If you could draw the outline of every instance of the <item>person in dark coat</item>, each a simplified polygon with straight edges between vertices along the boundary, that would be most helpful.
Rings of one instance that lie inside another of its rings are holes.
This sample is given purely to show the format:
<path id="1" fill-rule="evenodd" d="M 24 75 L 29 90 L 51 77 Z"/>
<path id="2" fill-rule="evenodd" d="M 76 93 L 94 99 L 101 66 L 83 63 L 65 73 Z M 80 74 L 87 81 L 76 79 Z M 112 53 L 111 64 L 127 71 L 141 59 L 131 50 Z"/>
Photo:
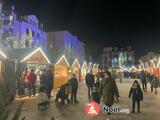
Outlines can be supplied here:
<path id="1" fill-rule="evenodd" d="M 154 89 L 154 93 L 157 94 L 158 86 L 159 88 L 160 83 L 157 77 L 155 76 L 152 81 L 151 84 L 151 85 Z"/>
<path id="2" fill-rule="evenodd" d="M 130 99 L 132 95 L 132 113 L 135 113 L 135 103 L 137 103 L 138 114 L 140 111 L 140 101 L 144 100 L 143 99 L 143 93 L 137 80 L 135 80 L 129 92 L 129 97 Z"/>
<path id="3" fill-rule="evenodd" d="M 93 86 L 95 81 L 94 76 L 92 72 L 92 70 L 89 70 L 91 71 L 87 74 L 85 79 L 87 87 L 88 87 L 88 97 L 90 101 L 91 99 L 91 91 L 93 90 Z"/>
<path id="4" fill-rule="evenodd" d="M 147 89 L 147 85 L 146 74 L 144 70 L 142 70 L 140 74 L 140 78 L 142 82 L 143 91 L 145 92 Z"/>
<path id="5" fill-rule="evenodd" d="M 94 85 L 98 90 L 100 86 L 100 78 L 98 76 Z"/>
<path id="6" fill-rule="evenodd" d="M 76 74 L 73 74 L 72 78 L 70 79 L 71 91 L 72 89 L 71 96 L 71 103 L 72 105 L 74 101 L 74 103 L 79 103 L 79 101 L 77 101 L 77 97 L 78 85 L 78 81 L 76 77 Z"/>
<path id="7" fill-rule="evenodd" d="M 64 104 L 65 104 L 65 100 L 67 100 L 67 103 L 70 103 L 70 99 L 68 98 L 70 93 L 70 85 L 71 84 L 67 83 L 63 85 L 62 85 L 56 95 L 56 98 L 55 100 L 57 103 L 59 99 L 61 99 L 61 103 Z"/>
<path id="8" fill-rule="evenodd" d="M 94 85 L 91 97 L 92 97 L 92 100 L 98 104 L 100 104 L 100 97 L 98 89 L 96 85 Z"/>
<path id="9" fill-rule="evenodd" d="M 53 88 L 53 82 L 54 76 L 53 78 L 52 70 L 50 68 L 46 71 L 45 78 L 45 89 L 48 97 L 50 100 L 51 94 L 51 92 Z"/>
<path id="10" fill-rule="evenodd" d="M 153 87 L 152 82 L 154 78 L 154 75 L 152 74 L 150 74 L 148 78 L 149 80 L 151 91 L 152 93 L 153 91 Z"/>
<path id="11" fill-rule="evenodd" d="M 100 85 L 100 91 L 99 89 L 100 95 L 101 97 L 102 95 L 103 101 L 103 102 L 106 106 L 111 107 L 113 105 L 114 101 L 114 97 L 115 95 L 117 99 L 119 96 L 119 94 L 117 86 L 115 80 L 111 77 L 111 73 L 108 71 L 107 71 L 105 72 Z M 109 113 L 108 113 L 109 115 L 111 114 Z"/>

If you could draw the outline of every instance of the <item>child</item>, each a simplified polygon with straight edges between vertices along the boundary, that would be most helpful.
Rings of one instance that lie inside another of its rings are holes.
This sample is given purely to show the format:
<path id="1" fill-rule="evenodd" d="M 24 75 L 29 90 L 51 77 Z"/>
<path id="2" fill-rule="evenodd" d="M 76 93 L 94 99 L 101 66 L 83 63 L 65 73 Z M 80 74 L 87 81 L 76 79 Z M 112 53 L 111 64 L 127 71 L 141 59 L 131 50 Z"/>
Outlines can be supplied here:
<path id="1" fill-rule="evenodd" d="M 100 98 L 98 90 L 99 89 L 95 86 L 97 85 L 94 85 L 91 97 L 92 97 L 92 100 L 99 104 L 100 104 Z"/>
<path id="2" fill-rule="evenodd" d="M 58 102 L 59 97 L 61 99 L 61 103 L 64 104 L 65 104 L 65 100 L 67 100 L 67 103 L 70 103 L 70 101 L 68 97 L 69 97 L 70 91 L 70 85 L 67 83 L 61 86 L 59 91 L 57 92 L 55 101 Z"/>
<path id="3" fill-rule="evenodd" d="M 131 98 L 132 95 L 132 113 L 135 113 L 135 103 L 137 103 L 138 114 L 140 111 L 140 101 L 144 100 L 143 99 L 143 94 L 139 84 L 138 83 L 138 82 L 139 81 L 135 80 L 130 90 L 129 94 L 129 98 Z"/>

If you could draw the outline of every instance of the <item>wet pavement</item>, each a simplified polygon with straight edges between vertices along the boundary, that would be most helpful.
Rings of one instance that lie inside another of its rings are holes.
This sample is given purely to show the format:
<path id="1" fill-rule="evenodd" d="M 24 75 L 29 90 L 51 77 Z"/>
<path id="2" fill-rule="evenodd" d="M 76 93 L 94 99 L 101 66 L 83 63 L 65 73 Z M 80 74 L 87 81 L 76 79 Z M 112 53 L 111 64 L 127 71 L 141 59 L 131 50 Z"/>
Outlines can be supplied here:
<path id="1" fill-rule="evenodd" d="M 54 98 L 53 96 L 51 102 L 51 103 L 47 109 L 40 111 L 38 111 L 36 100 L 36 98 L 32 97 L 31 98 L 27 97 L 19 99 L 17 99 L 10 105 L 9 106 L 11 113 L 10 117 L 11 117 L 21 101 L 25 101 L 25 102 L 22 108 L 22 117 L 24 116 L 27 118 L 24 120 L 49 120 L 53 117 L 57 120 L 106 120 L 106 115 L 105 115 L 101 113 L 97 116 L 95 118 L 91 118 L 86 115 L 85 110 L 85 105 L 88 100 L 87 93 L 87 89 L 84 83 L 80 83 L 78 93 L 78 99 L 80 103 L 78 104 L 69 104 L 61 105 L 60 103 L 56 103 L 54 102 Z M 159 111 L 160 105 L 160 94 L 158 95 L 153 95 L 155 94 L 149 92 L 148 88 L 148 92 L 144 93 L 144 100 L 141 104 L 141 113 L 134 113 L 136 114 L 128 113 L 130 114 L 124 113 L 115 113 L 111 115 L 111 120 L 159 120 L 160 118 L 160 109 Z M 115 106 L 119 106 L 122 108 L 127 109 L 131 109 L 131 101 L 128 97 L 128 93 L 133 81 L 133 80 L 128 79 L 130 80 L 125 80 L 121 83 L 117 82 L 118 87 L 120 94 L 120 100 L 119 102 L 115 104 Z M 54 90 L 53 95 L 54 96 L 55 96 L 57 90 Z"/>

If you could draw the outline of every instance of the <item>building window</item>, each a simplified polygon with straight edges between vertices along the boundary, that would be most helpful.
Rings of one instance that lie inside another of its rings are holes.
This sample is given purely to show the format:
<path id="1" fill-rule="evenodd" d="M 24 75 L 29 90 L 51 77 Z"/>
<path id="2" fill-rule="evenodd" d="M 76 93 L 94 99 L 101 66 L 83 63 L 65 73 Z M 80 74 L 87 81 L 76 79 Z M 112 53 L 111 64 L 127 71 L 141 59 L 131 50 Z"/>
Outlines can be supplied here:
<path id="1" fill-rule="evenodd" d="M 39 24 L 35 23 L 35 27 L 38 27 L 38 25 Z"/>
<path id="2" fill-rule="evenodd" d="M 37 39 L 41 38 L 40 37 L 40 33 L 37 33 Z"/>
<path id="3" fill-rule="evenodd" d="M 29 30 L 30 29 L 26 28 L 26 34 L 29 35 Z"/>
<path id="4" fill-rule="evenodd" d="M 53 46 L 54 45 L 50 44 L 50 48 L 53 48 Z"/>
<path id="5" fill-rule="evenodd" d="M 32 32 L 32 37 L 36 36 L 35 35 L 35 32 L 33 30 Z"/>
<path id="6" fill-rule="evenodd" d="M 29 20 L 29 22 L 32 26 L 32 20 Z"/>
<path id="7" fill-rule="evenodd" d="M 29 47 L 29 42 L 28 38 L 25 42 L 25 46 L 26 48 Z"/>

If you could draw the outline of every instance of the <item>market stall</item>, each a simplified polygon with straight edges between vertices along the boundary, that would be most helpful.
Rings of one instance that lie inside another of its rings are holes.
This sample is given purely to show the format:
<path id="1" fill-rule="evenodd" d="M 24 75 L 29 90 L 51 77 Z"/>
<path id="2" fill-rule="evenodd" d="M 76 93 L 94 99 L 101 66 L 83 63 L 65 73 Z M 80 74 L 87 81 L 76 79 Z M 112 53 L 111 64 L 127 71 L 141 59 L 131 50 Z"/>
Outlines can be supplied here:
<path id="1" fill-rule="evenodd" d="M 15 85 L 16 87 L 15 76 L 15 71 L 14 67 L 15 67 L 14 61 L 9 60 L 6 54 L 3 53 L 5 52 L 0 51 L 0 105 L 3 106 L 7 104 L 12 100 L 13 100 L 15 93 L 16 89 Z"/>
<path id="2" fill-rule="evenodd" d="M 69 64 L 65 56 L 64 55 L 56 62 L 54 72 L 54 78 L 55 76 L 54 81 L 54 88 L 58 88 L 59 87 L 67 82 L 68 82 L 69 78 Z"/>
<path id="3" fill-rule="evenodd" d="M 72 65 L 72 73 L 76 74 L 76 76 L 79 82 L 81 81 L 81 75 L 80 77 L 81 72 L 80 69 L 80 65 L 78 59 L 75 59 Z"/>
<path id="4" fill-rule="evenodd" d="M 28 83 L 28 81 L 27 77 L 31 70 L 32 69 L 34 69 L 36 76 L 37 74 L 36 84 L 35 82 L 36 88 L 37 92 L 38 91 L 40 84 L 40 76 L 44 71 L 45 70 L 48 68 L 51 63 L 50 61 L 42 50 L 41 48 L 36 48 L 38 49 L 35 49 L 24 57 L 20 62 L 23 63 L 25 63 L 25 68 L 22 74 L 22 78 L 24 83 L 26 84 L 25 87 Z M 25 93 L 28 93 L 27 88 L 25 91 Z"/>
<path id="5" fill-rule="evenodd" d="M 50 65 L 50 61 L 42 50 L 41 48 L 26 48 L 22 49 L 9 49 L 8 48 L 7 53 L 10 59 L 14 60 L 16 63 L 15 67 L 16 66 L 20 65 L 18 64 L 23 64 L 20 71 L 19 72 L 20 76 L 21 77 L 17 78 L 17 93 L 19 97 L 20 97 L 28 95 L 28 76 L 30 73 L 31 69 L 34 69 L 35 73 L 37 76 L 41 74 L 44 70 L 45 69 Z M 40 83 L 40 79 L 38 76 L 39 79 L 36 80 L 36 89 L 38 92 L 38 90 Z"/>
<path id="6" fill-rule="evenodd" d="M 85 77 L 87 73 L 87 69 L 88 69 L 86 61 L 84 61 L 83 65 L 82 63 L 81 72 L 81 80 L 85 80 Z"/>
<path id="7" fill-rule="evenodd" d="M 4 73 L 4 69 L 5 61 L 7 57 L 1 50 L 0 53 L 0 81 L 1 83 L 3 81 L 3 77 L 2 77 Z"/>

